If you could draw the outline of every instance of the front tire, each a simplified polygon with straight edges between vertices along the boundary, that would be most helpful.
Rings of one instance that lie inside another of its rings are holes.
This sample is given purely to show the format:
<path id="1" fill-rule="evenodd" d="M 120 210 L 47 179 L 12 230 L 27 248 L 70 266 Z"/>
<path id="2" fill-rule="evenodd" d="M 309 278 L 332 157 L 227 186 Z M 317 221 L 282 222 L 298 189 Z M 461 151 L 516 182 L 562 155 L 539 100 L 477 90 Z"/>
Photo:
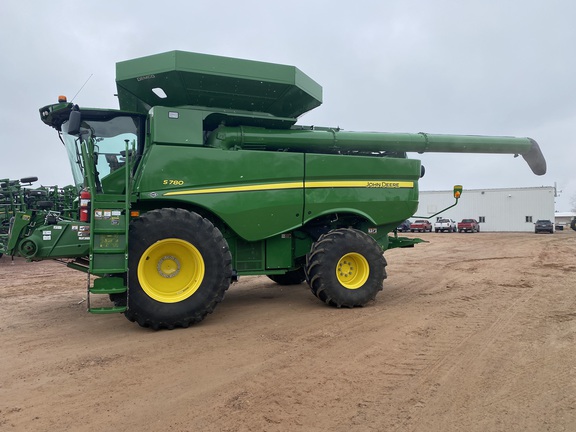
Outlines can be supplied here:
<path id="1" fill-rule="evenodd" d="M 330 231 L 322 236 L 313 245 L 307 259 L 306 270 L 308 281 L 313 294 L 328 305 L 336 307 L 350 307 L 363 306 L 375 298 L 377 294 L 383 287 L 383 281 L 386 277 L 386 262 L 381 248 L 373 238 L 361 231 L 348 228 L 343 228 Z"/>
<path id="2" fill-rule="evenodd" d="M 223 297 L 230 284 L 232 274 L 231 255 L 226 242 L 219 230 L 208 220 L 195 213 L 181 209 L 165 208 L 148 212 L 133 221 L 130 227 L 129 252 L 129 265 L 128 310 L 124 313 L 130 321 L 136 321 L 141 326 L 155 329 L 181 327 L 187 327 L 191 324 L 199 322 L 212 312 Z"/>

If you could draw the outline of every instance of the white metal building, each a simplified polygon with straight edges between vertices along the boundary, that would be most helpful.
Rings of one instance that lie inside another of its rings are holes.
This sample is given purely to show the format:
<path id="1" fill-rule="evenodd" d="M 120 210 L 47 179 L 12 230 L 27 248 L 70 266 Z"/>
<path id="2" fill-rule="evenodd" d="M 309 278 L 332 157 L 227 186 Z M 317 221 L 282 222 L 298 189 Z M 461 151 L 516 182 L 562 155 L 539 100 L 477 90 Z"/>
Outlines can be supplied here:
<path id="1" fill-rule="evenodd" d="M 554 209 L 555 187 L 551 186 L 536 187 L 495 189 L 480 189 L 464 190 L 457 206 L 430 219 L 433 223 L 438 218 L 448 218 L 453 219 L 457 222 L 465 218 L 472 218 L 480 222 L 481 231 L 494 231 L 529 232 L 534 230 L 534 223 L 539 219 L 548 219 L 554 223 L 555 217 Z M 454 204 L 453 191 L 421 191 L 418 211 L 412 220 L 418 216 L 429 217 L 444 208 Z"/>
<path id="2" fill-rule="evenodd" d="M 569 229 L 571 221 L 575 216 L 576 218 L 576 212 L 556 212 L 555 215 L 555 223 L 556 227 L 562 227 L 562 229 Z"/>

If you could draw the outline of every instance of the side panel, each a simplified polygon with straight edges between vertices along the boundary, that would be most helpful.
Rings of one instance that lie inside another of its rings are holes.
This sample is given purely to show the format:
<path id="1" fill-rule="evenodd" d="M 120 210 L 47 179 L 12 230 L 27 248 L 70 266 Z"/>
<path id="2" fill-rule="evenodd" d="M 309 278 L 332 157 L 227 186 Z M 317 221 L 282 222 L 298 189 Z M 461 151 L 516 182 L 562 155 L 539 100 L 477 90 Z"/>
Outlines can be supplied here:
<path id="1" fill-rule="evenodd" d="M 25 212 L 18 212 L 15 217 L 14 223 L 8 245 L 8 254 L 22 256 L 31 261 L 37 261 L 50 258 L 61 258 L 84 257 L 88 256 L 90 241 L 90 229 L 89 224 L 82 222 L 75 222 L 63 220 L 54 224 L 42 225 L 44 219 L 43 214 L 39 215 L 32 211 Z"/>
<path id="2" fill-rule="evenodd" d="M 266 269 L 278 269 L 291 267 L 293 262 L 293 240 L 291 234 L 284 234 L 275 236 L 266 240 Z"/>
<path id="3" fill-rule="evenodd" d="M 262 274 L 268 274 L 271 272 L 289 269 L 293 267 L 295 262 L 295 258 L 301 258 L 310 251 L 311 241 L 308 237 L 298 238 L 288 233 L 273 236 L 265 240 L 250 242 L 245 241 L 235 236 L 227 239 L 233 258 L 233 268 L 237 271 L 239 275 Z"/>
<path id="4" fill-rule="evenodd" d="M 191 147 L 163 145 L 152 145 L 149 152 L 145 155 L 136 188 L 142 202 L 155 208 L 168 205 L 193 205 L 202 207 L 217 215 L 245 240 L 255 241 L 299 227 L 302 222 L 303 196 L 304 157 L 302 153 L 273 152 L 241 150 L 226 150 L 203 147 Z"/>
<path id="5" fill-rule="evenodd" d="M 416 211 L 418 204 L 418 180 L 420 176 L 420 160 L 380 157 L 306 154 L 305 207 L 304 214 L 305 222 L 325 214 L 349 212 L 364 215 L 376 225 L 396 224 L 412 216 Z"/>

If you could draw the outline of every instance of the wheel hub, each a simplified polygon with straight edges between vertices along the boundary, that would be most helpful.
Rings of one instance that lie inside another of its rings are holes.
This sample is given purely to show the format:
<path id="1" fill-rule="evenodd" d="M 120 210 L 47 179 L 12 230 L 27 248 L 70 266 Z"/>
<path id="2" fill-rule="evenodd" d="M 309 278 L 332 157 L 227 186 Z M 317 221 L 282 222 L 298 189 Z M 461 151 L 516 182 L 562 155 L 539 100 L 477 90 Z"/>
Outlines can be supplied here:
<path id="1" fill-rule="evenodd" d="M 168 255 L 159 259 L 157 266 L 158 273 L 165 278 L 171 278 L 177 276 L 180 272 L 180 263 L 178 259 L 173 256 Z"/>
<path id="2" fill-rule="evenodd" d="M 345 260 L 341 260 L 339 263 L 338 268 L 339 275 L 344 278 L 346 278 L 351 277 L 354 273 L 354 264 L 351 262 Z"/>

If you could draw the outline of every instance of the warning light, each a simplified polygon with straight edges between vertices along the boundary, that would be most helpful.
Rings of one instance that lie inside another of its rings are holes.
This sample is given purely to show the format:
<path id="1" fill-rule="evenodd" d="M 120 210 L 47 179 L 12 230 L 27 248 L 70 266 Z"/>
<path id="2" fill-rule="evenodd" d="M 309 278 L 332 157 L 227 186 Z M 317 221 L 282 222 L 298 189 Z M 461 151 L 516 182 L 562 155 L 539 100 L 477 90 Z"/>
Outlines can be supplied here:
<path id="1" fill-rule="evenodd" d="M 453 194 L 454 198 L 459 199 L 461 196 L 463 188 L 462 185 L 455 185 L 453 189 Z"/>
<path id="2" fill-rule="evenodd" d="M 67 101 L 67 97 L 63 95 L 59 95 L 61 96 L 58 96 L 58 102 L 61 103 L 66 103 Z"/>

